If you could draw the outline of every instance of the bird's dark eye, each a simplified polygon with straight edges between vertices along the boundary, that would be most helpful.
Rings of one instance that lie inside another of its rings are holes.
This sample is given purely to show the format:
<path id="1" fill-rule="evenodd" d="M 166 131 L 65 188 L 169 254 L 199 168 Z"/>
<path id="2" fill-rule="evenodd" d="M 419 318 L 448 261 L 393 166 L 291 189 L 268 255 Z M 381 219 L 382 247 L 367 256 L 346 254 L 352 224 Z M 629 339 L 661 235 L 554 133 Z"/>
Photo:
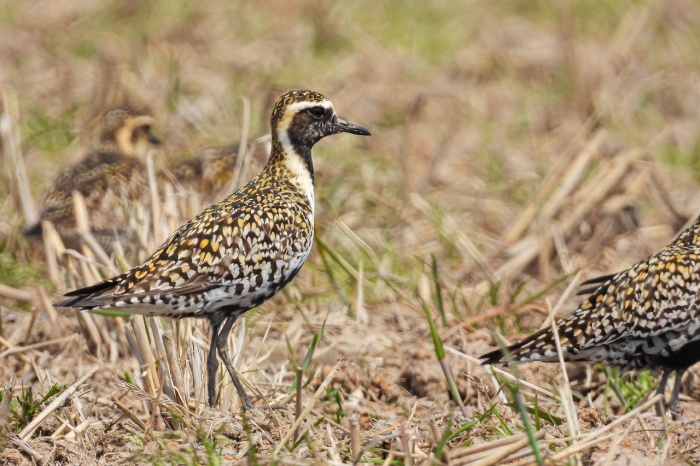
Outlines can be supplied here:
<path id="1" fill-rule="evenodd" d="M 145 125 L 143 125 L 142 128 L 145 132 L 150 132 L 151 130 L 151 125 L 147 124 Z"/>
<path id="2" fill-rule="evenodd" d="M 325 108 L 321 106 L 317 106 L 308 109 L 308 113 L 314 118 L 316 119 L 320 119 L 324 117 L 325 113 Z"/>

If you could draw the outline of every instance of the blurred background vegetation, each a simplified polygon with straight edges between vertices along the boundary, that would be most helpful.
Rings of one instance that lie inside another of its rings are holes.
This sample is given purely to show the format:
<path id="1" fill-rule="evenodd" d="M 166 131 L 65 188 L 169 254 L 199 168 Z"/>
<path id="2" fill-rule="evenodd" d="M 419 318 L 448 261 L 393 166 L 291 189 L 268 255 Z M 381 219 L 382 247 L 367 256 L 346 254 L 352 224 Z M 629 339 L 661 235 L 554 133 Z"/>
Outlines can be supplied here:
<path id="1" fill-rule="evenodd" d="M 326 2 L 322 1 L 210 2 L 151 1 L 3 3 L 0 15 L 0 73 L 4 90 L 17 93 L 23 149 L 30 170 L 31 190 L 37 199 L 58 168 L 78 159 L 93 140 L 99 115 L 108 107 L 127 102 L 151 107 L 166 145 L 166 160 L 194 152 L 203 146 L 233 142 L 241 136 L 243 96 L 251 101 L 251 136 L 267 133 L 269 107 L 279 93 L 295 86 L 316 89 L 331 97 L 342 114 L 374 128 L 378 136 L 362 143 L 343 139 L 318 146 L 320 220 L 380 209 L 377 203 L 406 205 L 412 193 L 424 194 L 436 209 L 451 213 L 459 229 L 472 233 L 473 240 L 488 253 L 502 248 L 501 238 L 526 206 L 543 202 L 541 187 L 552 167 L 569 161 L 598 134 L 602 135 L 582 176 L 589 177 L 607 159 L 634 148 L 646 153 L 636 164 L 653 164 L 653 172 L 666 178 L 638 189 L 622 203 L 641 210 L 643 223 L 670 224 L 673 230 L 695 213 L 694 190 L 700 174 L 698 135 L 698 6 L 690 0 L 663 1 L 593 1 L 393 2 Z M 390 227 L 402 210 L 390 209 L 383 215 L 363 215 L 360 227 L 393 240 Z M 20 220 L 13 216 L 11 201 L 5 201 L 1 231 L 8 233 Z M 5 187 L 10 188 L 12 179 L 5 172 Z"/>
<path id="2" fill-rule="evenodd" d="M 440 374 L 430 384 L 418 376 L 424 368 L 405 369 L 409 359 L 421 357 L 407 347 L 431 348 L 429 333 L 415 295 L 424 294 L 447 341 L 474 355 L 495 344 L 487 330 L 495 327 L 511 339 L 538 327 L 546 316 L 546 296 L 555 302 L 568 278 L 581 269 L 586 277 L 615 272 L 660 248 L 700 210 L 700 4 L 691 0 L 613 0 L 371 1 L 275 0 L 259 1 L 45 1 L 0 3 L 0 84 L 3 111 L 16 115 L 32 195 L 37 200 L 58 169 L 79 159 L 94 141 L 102 111 L 124 103 L 149 106 L 158 122 L 155 131 L 166 143 L 157 161 L 164 166 L 201 148 L 239 141 L 244 123 L 243 99 L 250 101 L 250 137 L 267 133 L 270 108 L 280 93 L 292 88 L 309 88 L 326 94 L 342 116 L 373 131 L 372 139 L 333 137 L 315 148 L 318 244 L 306 268 L 284 297 L 264 307 L 259 319 L 287 321 L 302 311 L 305 342 L 318 330 L 328 309 L 339 309 L 346 318 L 329 327 L 333 343 L 327 362 L 343 353 L 351 362 L 395 368 L 397 383 L 417 397 L 447 397 Z M 5 153 L 0 178 L 0 282 L 19 289 L 47 283 L 39 253 L 21 237 L 24 226 L 14 176 Z M 252 335 L 264 335 L 267 321 L 252 321 Z M 3 319 L 21 304 L 3 301 Z M 557 375 L 523 372 L 525 376 L 544 381 Z M 397 361 L 381 359 L 387 349 L 397 350 Z M 383 337 L 369 342 L 368 328 L 382 333 Z M 466 402 L 478 392 L 461 387 Z M 7 329 L 22 319 L 8 316 Z"/>

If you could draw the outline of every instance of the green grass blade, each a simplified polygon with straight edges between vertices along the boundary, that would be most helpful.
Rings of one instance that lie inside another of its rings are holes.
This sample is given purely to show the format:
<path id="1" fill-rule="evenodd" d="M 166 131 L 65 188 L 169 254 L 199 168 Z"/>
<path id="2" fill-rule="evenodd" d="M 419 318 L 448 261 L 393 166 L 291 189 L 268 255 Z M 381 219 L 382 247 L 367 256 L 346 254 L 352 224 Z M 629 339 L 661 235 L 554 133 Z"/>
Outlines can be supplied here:
<path id="1" fill-rule="evenodd" d="M 437 259 L 435 255 L 431 253 L 432 273 L 432 277 L 435 289 L 435 304 L 441 316 L 442 320 L 443 326 L 447 326 L 447 321 L 444 306 L 442 294 L 442 288 L 438 266 Z"/>

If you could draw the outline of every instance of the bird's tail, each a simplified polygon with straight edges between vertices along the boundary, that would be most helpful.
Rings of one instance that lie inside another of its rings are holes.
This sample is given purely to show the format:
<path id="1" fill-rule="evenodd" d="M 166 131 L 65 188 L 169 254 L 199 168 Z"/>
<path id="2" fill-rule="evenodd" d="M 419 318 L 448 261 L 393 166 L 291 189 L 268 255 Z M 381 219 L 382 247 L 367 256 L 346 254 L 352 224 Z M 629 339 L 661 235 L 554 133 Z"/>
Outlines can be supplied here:
<path id="1" fill-rule="evenodd" d="M 87 310 L 99 307 L 101 303 L 93 301 L 95 298 L 107 292 L 116 287 L 118 280 L 121 276 L 103 281 L 93 285 L 68 292 L 64 296 L 68 298 L 53 304 L 54 307 L 75 307 Z"/>
<path id="2" fill-rule="evenodd" d="M 503 364 L 510 361 L 515 362 L 540 361 L 555 361 L 558 357 L 554 337 L 550 328 L 544 328 L 521 341 L 506 347 L 497 349 L 480 356 L 483 364 Z"/>

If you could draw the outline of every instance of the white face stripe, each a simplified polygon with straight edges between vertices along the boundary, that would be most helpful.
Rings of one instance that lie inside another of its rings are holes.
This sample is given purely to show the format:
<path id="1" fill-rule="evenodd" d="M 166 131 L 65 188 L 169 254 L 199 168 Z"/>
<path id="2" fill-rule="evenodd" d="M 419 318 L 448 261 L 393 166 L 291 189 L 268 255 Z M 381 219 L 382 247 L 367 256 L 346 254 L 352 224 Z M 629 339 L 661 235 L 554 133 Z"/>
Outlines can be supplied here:
<path id="1" fill-rule="evenodd" d="M 304 109 L 319 106 L 330 109 L 335 113 L 334 107 L 328 99 L 324 101 L 316 102 L 305 101 L 292 103 L 284 109 L 284 113 L 277 123 L 277 137 L 287 155 L 284 160 L 285 164 L 290 171 L 295 174 L 295 181 L 305 194 L 310 203 L 312 211 L 311 219 L 313 218 L 314 206 L 314 190 L 313 181 L 300 155 L 297 154 L 292 145 L 288 133 L 289 127 L 295 115 Z"/>
<path id="2" fill-rule="evenodd" d="M 324 100 L 319 102 L 313 101 L 301 101 L 290 104 L 284 109 L 284 115 L 293 115 L 306 108 L 310 108 L 318 106 L 322 106 L 325 108 L 334 108 L 330 100 Z"/>
<path id="3" fill-rule="evenodd" d="M 320 102 L 312 102 L 306 101 L 296 102 L 287 106 L 284 110 L 284 112 L 277 124 L 277 136 L 284 146 L 289 146 L 290 141 L 287 132 L 288 128 L 296 114 L 305 109 L 314 107 L 321 106 L 327 109 L 332 109 L 334 114 L 335 112 L 333 105 L 328 99 Z"/>

